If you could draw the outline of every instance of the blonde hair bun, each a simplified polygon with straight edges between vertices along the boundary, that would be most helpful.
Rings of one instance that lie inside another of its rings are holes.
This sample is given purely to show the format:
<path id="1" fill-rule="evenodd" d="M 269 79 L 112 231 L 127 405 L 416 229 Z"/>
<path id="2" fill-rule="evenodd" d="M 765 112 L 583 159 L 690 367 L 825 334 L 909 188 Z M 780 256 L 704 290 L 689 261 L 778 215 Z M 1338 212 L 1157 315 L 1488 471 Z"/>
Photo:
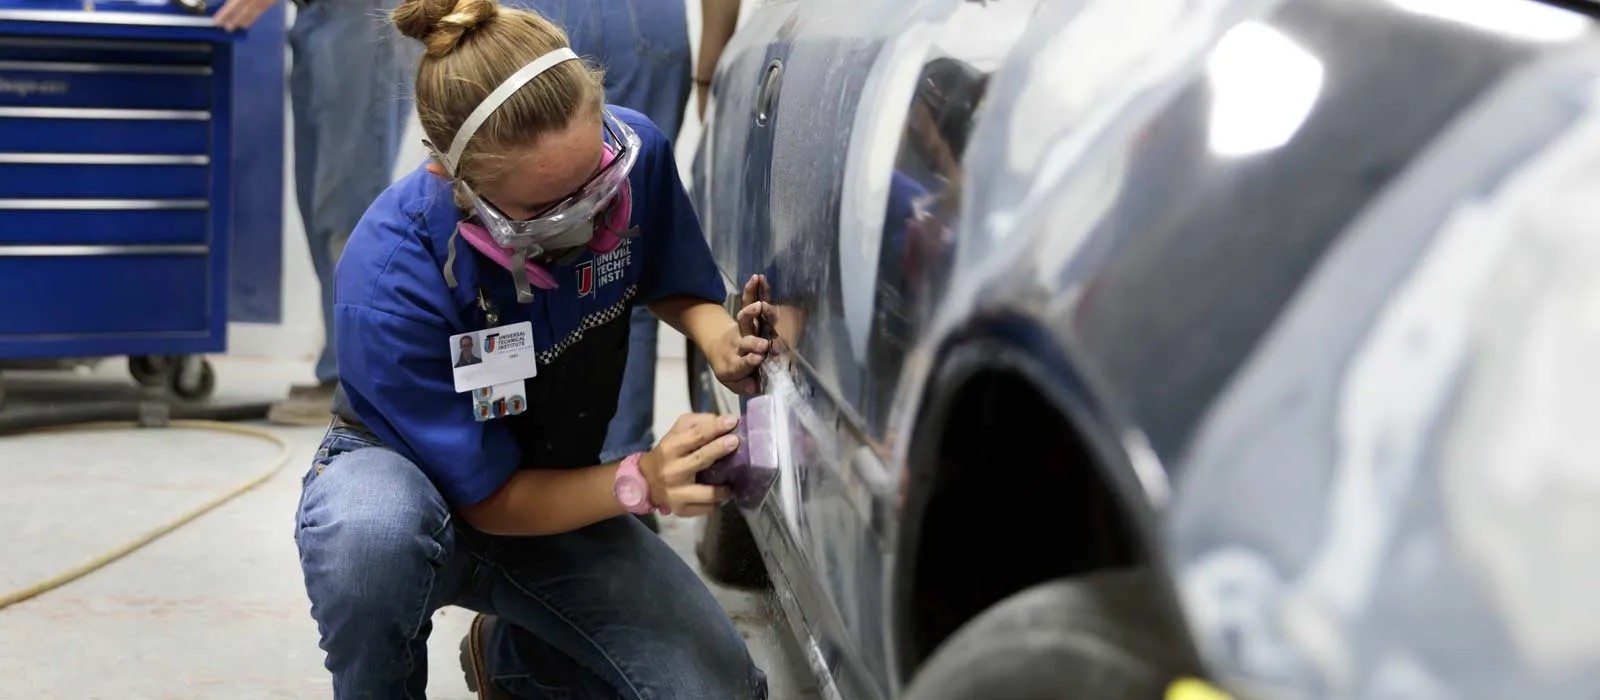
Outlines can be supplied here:
<path id="1" fill-rule="evenodd" d="M 402 34 L 422 42 L 429 57 L 441 57 L 450 53 L 466 34 L 484 25 L 499 15 L 500 7 L 496 0 L 405 0 L 393 11 L 392 21 Z"/>

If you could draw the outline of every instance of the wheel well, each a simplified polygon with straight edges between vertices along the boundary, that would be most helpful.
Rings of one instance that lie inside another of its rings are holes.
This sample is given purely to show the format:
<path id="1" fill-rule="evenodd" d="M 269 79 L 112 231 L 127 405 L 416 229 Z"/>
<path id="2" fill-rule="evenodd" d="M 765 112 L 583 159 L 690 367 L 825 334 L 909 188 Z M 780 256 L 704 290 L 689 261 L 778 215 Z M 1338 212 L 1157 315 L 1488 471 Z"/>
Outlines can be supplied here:
<path id="1" fill-rule="evenodd" d="M 909 557 L 899 572 L 899 665 L 902 678 L 907 678 L 960 626 L 1006 596 L 1046 581 L 1145 561 L 1141 537 L 1079 430 L 1023 373 L 998 368 L 976 371 L 930 406 L 917 430 L 918 440 L 909 456 L 912 481 L 908 485 L 905 539 Z"/>

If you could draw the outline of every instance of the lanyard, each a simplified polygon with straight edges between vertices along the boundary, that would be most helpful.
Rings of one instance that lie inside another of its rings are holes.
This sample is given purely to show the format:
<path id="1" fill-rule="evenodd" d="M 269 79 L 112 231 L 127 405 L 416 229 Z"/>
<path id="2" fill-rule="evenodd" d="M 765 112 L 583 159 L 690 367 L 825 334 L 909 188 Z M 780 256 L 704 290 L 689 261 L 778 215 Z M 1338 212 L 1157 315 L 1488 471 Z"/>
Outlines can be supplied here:
<path id="1" fill-rule="evenodd" d="M 477 287 L 477 303 L 485 318 L 485 328 L 492 328 L 499 325 L 499 313 L 497 308 L 486 296 L 481 286 Z"/>

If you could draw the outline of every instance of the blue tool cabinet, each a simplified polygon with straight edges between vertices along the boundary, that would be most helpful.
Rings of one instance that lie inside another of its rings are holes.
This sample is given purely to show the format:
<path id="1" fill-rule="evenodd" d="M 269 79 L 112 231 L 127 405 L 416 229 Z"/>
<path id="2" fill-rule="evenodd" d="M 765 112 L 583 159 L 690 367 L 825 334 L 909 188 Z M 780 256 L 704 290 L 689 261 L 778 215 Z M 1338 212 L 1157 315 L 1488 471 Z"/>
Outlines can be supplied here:
<path id="1" fill-rule="evenodd" d="M 235 35 L 213 27 L 205 0 L 0 0 L 0 360 L 132 355 L 135 378 L 150 384 L 163 363 L 224 350 L 228 317 L 232 82 Z M 208 394 L 210 382 L 193 375 L 181 395 Z M 277 101 L 261 108 L 282 109 Z"/>

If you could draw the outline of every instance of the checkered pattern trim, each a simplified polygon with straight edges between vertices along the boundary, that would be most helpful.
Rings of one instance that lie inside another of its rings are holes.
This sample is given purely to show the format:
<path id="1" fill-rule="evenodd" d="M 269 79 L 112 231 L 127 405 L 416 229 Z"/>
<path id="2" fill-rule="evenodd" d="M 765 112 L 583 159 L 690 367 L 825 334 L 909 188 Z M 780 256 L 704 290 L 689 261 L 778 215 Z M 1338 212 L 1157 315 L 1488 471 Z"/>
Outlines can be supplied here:
<path id="1" fill-rule="evenodd" d="M 625 289 L 621 298 L 613 305 L 584 317 L 577 328 L 568 334 L 563 340 L 539 354 L 539 364 L 548 366 L 567 349 L 583 339 L 585 332 L 616 320 L 621 315 L 637 292 L 636 286 L 630 286 Z"/>

